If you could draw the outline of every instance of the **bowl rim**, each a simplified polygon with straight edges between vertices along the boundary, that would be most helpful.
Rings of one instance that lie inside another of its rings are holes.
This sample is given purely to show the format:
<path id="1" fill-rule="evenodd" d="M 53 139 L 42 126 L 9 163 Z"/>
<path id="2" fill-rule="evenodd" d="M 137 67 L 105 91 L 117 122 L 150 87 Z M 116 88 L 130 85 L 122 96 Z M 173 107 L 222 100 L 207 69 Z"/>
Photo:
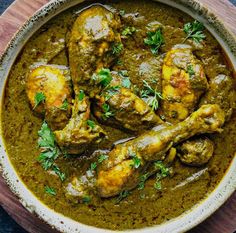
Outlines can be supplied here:
<path id="1" fill-rule="evenodd" d="M 2 175 L 13 193 L 17 196 L 19 200 L 30 212 L 35 214 L 52 227 L 63 232 L 77 232 L 85 233 L 95 232 L 102 233 L 117 232 L 111 230 L 98 228 L 77 222 L 56 212 L 48 207 L 42 202 L 30 191 L 17 174 L 7 154 L 2 133 L 2 121 L 1 119 L 0 140 L 0 165 L 3 171 Z M 134 230 L 126 230 L 126 232 L 152 233 L 154 229 L 157 232 L 181 232 L 186 231 L 197 225 L 208 217 L 223 204 L 236 189 L 236 159 L 236 152 L 232 161 L 223 178 L 215 189 L 204 199 L 192 208 L 179 216 L 167 222 L 157 225 Z M 2 103 L 4 94 L 5 86 L 11 67 L 19 53 L 28 39 L 45 23 L 56 15 L 72 6 L 79 4 L 87 0 L 53 0 L 43 6 L 30 17 L 14 35 L 0 58 L 0 73 L 1 103 Z M 181 10 L 196 19 L 204 23 L 206 27 L 226 51 L 235 70 L 236 66 L 236 40 L 234 35 L 229 31 L 218 17 L 196 0 L 155 0 Z M 0 113 L 2 117 L 2 107 Z"/>

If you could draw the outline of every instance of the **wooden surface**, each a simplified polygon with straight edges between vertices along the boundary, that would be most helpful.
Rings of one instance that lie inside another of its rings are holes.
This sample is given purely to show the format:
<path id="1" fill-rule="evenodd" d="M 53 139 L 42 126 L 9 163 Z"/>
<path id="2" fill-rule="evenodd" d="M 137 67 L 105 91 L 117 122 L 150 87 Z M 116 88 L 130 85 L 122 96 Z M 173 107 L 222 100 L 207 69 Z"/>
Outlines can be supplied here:
<path id="1" fill-rule="evenodd" d="M 16 0 L 4 13 L 0 18 L 0 55 L 13 35 L 30 16 L 44 4 L 50 1 L 47 0 Z M 28 231 L 34 233 L 54 233 L 55 231 L 51 229 L 48 225 L 44 223 L 35 216 L 31 214 L 21 205 L 17 199 L 11 192 L 0 175 L 0 203 L 7 212 L 23 227 Z M 236 231 L 236 191 L 227 202 L 217 211 L 205 221 L 189 232 L 194 233 L 232 233 Z M 228 28 L 230 28 L 236 35 L 236 8 L 227 0 L 198 0 L 201 2 L 217 14 L 225 23 Z"/>

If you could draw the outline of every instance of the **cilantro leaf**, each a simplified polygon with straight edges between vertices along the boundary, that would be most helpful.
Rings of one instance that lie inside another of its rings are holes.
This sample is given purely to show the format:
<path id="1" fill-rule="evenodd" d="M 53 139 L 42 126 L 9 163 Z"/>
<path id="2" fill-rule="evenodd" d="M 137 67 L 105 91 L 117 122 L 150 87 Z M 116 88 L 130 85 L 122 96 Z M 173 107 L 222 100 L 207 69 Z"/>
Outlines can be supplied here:
<path id="1" fill-rule="evenodd" d="M 144 175 L 141 175 L 139 179 L 140 179 L 140 181 L 138 185 L 138 190 L 140 190 L 144 189 L 146 180 L 148 179 L 149 175 L 149 173 L 145 173 Z"/>
<path id="2" fill-rule="evenodd" d="M 45 187 L 45 192 L 53 196 L 57 195 L 56 194 L 56 193 L 55 189 L 48 186 Z"/>
<path id="3" fill-rule="evenodd" d="M 118 55 L 122 52 L 123 48 L 123 44 L 120 42 L 118 43 L 114 43 L 112 46 L 112 54 L 117 55 Z"/>
<path id="4" fill-rule="evenodd" d="M 118 71 L 118 75 L 122 78 L 122 86 L 126 88 L 130 88 L 131 86 L 131 82 L 129 78 L 127 70 L 120 70 L 122 71 Z"/>
<path id="5" fill-rule="evenodd" d="M 33 109 L 35 109 L 38 105 L 46 100 L 46 99 L 45 95 L 41 92 L 37 92 L 35 95 L 34 100 L 35 105 L 34 105 Z"/>
<path id="6" fill-rule="evenodd" d="M 104 154 L 103 154 L 101 155 L 100 155 L 98 159 L 98 163 L 102 163 L 104 161 L 108 159 L 108 155 Z"/>
<path id="7" fill-rule="evenodd" d="M 152 110 L 156 111 L 158 109 L 159 105 L 159 100 L 163 98 L 160 92 L 158 92 L 149 85 L 147 81 L 143 80 L 144 85 L 144 89 L 142 90 L 140 94 L 141 95 L 141 99 L 142 97 L 152 109 Z"/>
<path id="8" fill-rule="evenodd" d="M 85 196 L 82 198 L 82 202 L 85 204 L 89 204 L 91 201 L 91 197 L 87 196 Z"/>
<path id="9" fill-rule="evenodd" d="M 94 129 L 96 125 L 94 121 L 91 120 L 87 120 L 87 125 L 92 129 Z"/>
<path id="10" fill-rule="evenodd" d="M 153 32 L 148 32 L 147 34 L 147 38 L 144 39 L 144 41 L 145 45 L 146 45 L 150 46 L 151 52 L 155 55 L 157 55 L 160 48 L 163 43 L 164 45 L 164 37 L 163 37 L 161 29 L 160 28 L 155 31 Z"/>
<path id="11" fill-rule="evenodd" d="M 62 106 L 59 108 L 60 110 L 67 111 L 69 104 L 66 98 L 63 102 Z"/>
<path id="12" fill-rule="evenodd" d="M 122 31 L 121 35 L 125 37 L 129 36 L 136 32 L 138 30 L 134 27 L 127 27 Z"/>
<path id="13" fill-rule="evenodd" d="M 82 90 L 81 89 L 78 95 L 78 100 L 81 101 L 84 99 L 85 95 L 84 91 Z"/>
<path id="14" fill-rule="evenodd" d="M 94 74 L 92 77 L 93 80 L 100 84 L 104 87 L 108 86 L 110 83 L 112 79 L 112 75 L 111 74 L 110 69 L 107 69 L 103 68 L 97 73 L 99 74 Z"/>
<path id="15" fill-rule="evenodd" d="M 92 171 L 96 170 L 97 166 L 97 164 L 98 163 L 95 162 L 91 163 L 90 168 L 91 172 Z"/>
<path id="16" fill-rule="evenodd" d="M 188 65 L 187 68 L 187 73 L 191 76 L 195 75 L 195 72 L 192 65 Z"/>
<path id="17" fill-rule="evenodd" d="M 102 116 L 104 120 L 105 120 L 115 115 L 114 114 L 110 109 L 110 106 L 106 103 L 105 102 L 102 106 L 103 112 L 104 112 Z"/>
<path id="18" fill-rule="evenodd" d="M 183 40 L 185 41 L 190 38 L 191 40 L 192 38 L 195 42 L 199 43 L 206 37 L 204 33 L 203 34 L 204 26 L 200 21 L 199 23 L 196 19 L 194 22 L 190 22 L 185 24 L 183 29 L 184 31 L 187 35 L 185 39 Z"/>

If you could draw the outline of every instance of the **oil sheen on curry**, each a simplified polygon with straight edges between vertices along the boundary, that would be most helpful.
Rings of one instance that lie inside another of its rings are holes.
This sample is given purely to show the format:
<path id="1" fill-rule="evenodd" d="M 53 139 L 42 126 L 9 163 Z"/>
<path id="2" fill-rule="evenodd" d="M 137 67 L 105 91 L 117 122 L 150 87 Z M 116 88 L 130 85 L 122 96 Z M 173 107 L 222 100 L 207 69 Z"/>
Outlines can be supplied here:
<path id="1" fill-rule="evenodd" d="M 116 230 L 133 229 L 160 224 L 176 217 L 188 210 L 205 198 L 216 186 L 222 178 L 234 155 L 236 146 L 235 85 L 232 68 L 228 63 L 223 51 L 218 43 L 204 27 L 201 23 L 173 8 L 150 1 L 109 1 L 100 3 L 89 3 L 78 6 L 60 14 L 47 23 L 27 42 L 12 68 L 5 90 L 2 114 L 3 131 L 8 154 L 17 172 L 24 183 L 41 201 L 54 210 L 79 222 L 98 227 Z"/>

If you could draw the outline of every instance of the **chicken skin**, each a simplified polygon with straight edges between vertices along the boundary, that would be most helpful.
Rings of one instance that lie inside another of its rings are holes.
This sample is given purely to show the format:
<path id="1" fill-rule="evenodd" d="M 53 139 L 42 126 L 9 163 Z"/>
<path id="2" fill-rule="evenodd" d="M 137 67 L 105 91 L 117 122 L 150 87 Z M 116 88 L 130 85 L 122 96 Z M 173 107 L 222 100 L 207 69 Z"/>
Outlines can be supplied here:
<path id="1" fill-rule="evenodd" d="M 53 130 L 62 129 L 67 123 L 70 117 L 71 113 L 71 105 L 72 99 L 71 95 L 70 74 L 68 68 L 63 66 L 49 65 L 39 64 L 31 68 L 27 76 L 26 90 L 29 101 L 31 106 L 35 112 L 45 115 L 45 119 Z"/>
<path id="2" fill-rule="evenodd" d="M 220 132 L 225 119 L 224 113 L 218 105 L 203 105 L 201 108 L 194 112 L 185 120 L 179 123 L 165 127 L 161 130 L 148 132 L 140 136 L 133 140 L 118 145 L 108 154 L 109 158 L 102 164 L 98 170 L 98 175 L 97 186 L 98 192 L 101 197 L 108 197 L 117 195 L 122 191 L 131 189 L 137 186 L 137 183 L 133 181 L 138 179 L 138 178 L 143 172 L 150 161 L 160 160 L 164 160 L 166 152 L 174 145 L 191 137 L 198 134 L 207 133 Z M 135 156 L 139 161 L 139 165 L 136 169 L 133 165 L 133 159 Z"/>
<path id="3" fill-rule="evenodd" d="M 71 76 L 73 81 L 75 93 L 77 94 L 81 88 L 83 90 L 87 93 L 90 93 L 93 88 L 94 91 L 94 84 L 91 79 L 92 75 L 102 68 L 109 67 L 115 59 L 117 54 L 114 50 L 114 47 L 118 46 L 122 46 L 121 41 L 120 35 L 118 31 L 120 27 L 120 20 L 118 16 L 114 14 L 109 10 L 99 5 L 95 5 L 81 12 L 75 22 L 72 29 L 68 44 L 69 56 L 69 61 L 71 72 Z"/>
<path id="4" fill-rule="evenodd" d="M 97 101 L 95 107 L 95 116 L 101 121 L 105 124 L 113 125 L 114 126 L 127 129 L 133 131 L 139 131 L 147 129 L 163 123 L 163 121 L 159 118 L 148 104 L 143 100 L 133 93 L 133 87 L 128 77 L 124 76 L 123 72 L 115 72 L 111 72 L 112 79 L 108 87 L 103 90 L 100 94 L 96 96 Z"/>
<path id="5" fill-rule="evenodd" d="M 162 94 L 163 98 L 162 105 L 162 111 L 165 118 L 168 122 L 175 123 L 179 122 L 185 119 L 194 111 L 198 101 L 203 92 L 207 91 L 208 85 L 207 80 L 202 66 L 200 63 L 192 53 L 192 48 L 188 45 L 176 45 L 167 53 L 164 62 L 162 70 Z"/>
<path id="6" fill-rule="evenodd" d="M 98 143 L 104 138 L 105 134 L 101 127 L 93 122 L 95 121 L 90 120 L 90 103 L 88 97 L 84 97 L 81 101 L 76 97 L 72 110 L 72 116 L 67 124 L 63 130 L 56 131 L 54 132 L 57 142 L 61 149 L 66 150 L 70 154 L 80 154 L 84 152 L 88 148 L 91 143 Z"/>

